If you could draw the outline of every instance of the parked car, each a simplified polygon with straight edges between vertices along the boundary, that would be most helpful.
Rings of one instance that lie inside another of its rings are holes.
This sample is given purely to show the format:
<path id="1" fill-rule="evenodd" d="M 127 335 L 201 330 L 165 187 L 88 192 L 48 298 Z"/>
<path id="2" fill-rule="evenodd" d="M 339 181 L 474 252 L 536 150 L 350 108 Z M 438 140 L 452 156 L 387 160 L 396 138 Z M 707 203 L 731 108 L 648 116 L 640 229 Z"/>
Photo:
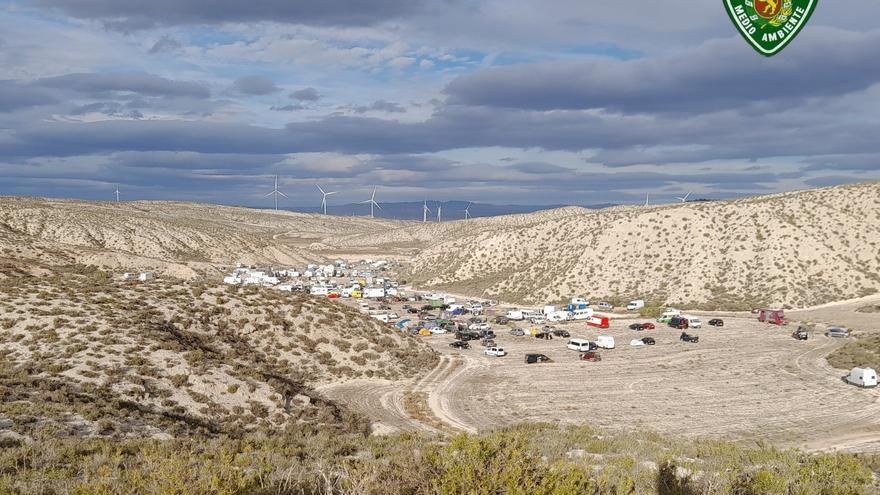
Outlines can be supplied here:
<path id="1" fill-rule="evenodd" d="M 481 345 L 485 347 L 492 347 L 496 346 L 496 343 L 494 339 L 485 339 L 481 340 Z"/>
<path id="2" fill-rule="evenodd" d="M 633 339 L 635 340 L 631 340 L 630 345 L 631 346 L 636 347 L 643 346 L 647 345 L 641 340 L 643 339 Z"/>
<path id="3" fill-rule="evenodd" d="M 721 319 L 715 318 L 717 319 L 713 319 L 709 320 L 708 324 L 711 326 L 722 327 L 724 326 L 724 323 L 722 319 Z"/>
<path id="4" fill-rule="evenodd" d="M 519 328 L 513 328 L 515 329 L 511 329 L 509 333 L 514 336 L 523 336 L 525 335 L 525 331 L 523 329 Z"/>
<path id="5" fill-rule="evenodd" d="M 495 346 L 493 346 L 488 348 L 484 351 L 486 355 L 490 356 L 501 357 L 506 355 L 506 351 L 503 348 Z"/>
<path id="6" fill-rule="evenodd" d="M 835 327 L 829 327 L 826 333 L 827 337 L 833 337 L 844 338 L 849 337 L 849 331 L 847 328 L 834 326 Z"/>
<path id="7" fill-rule="evenodd" d="M 443 334 L 447 333 L 447 330 L 445 328 L 439 327 L 433 327 L 435 328 L 431 328 L 430 331 L 433 334 Z"/>
<path id="8" fill-rule="evenodd" d="M 543 354 L 527 353 L 525 356 L 525 363 L 528 364 L 543 363 L 552 362 L 552 360 L 547 356 Z"/>
<path id="9" fill-rule="evenodd" d="M 495 319 L 495 323 L 498 324 L 506 324 L 509 322 L 509 318 L 508 318 L 505 316 L 497 316 Z"/>
<path id="10" fill-rule="evenodd" d="M 412 314 L 418 314 L 419 312 L 420 311 L 416 308 L 413 308 L 411 307 L 406 309 L 407 313 Z"/>
<path id="11" fill-rule="evenodd" d="M 449 344 L 452 348 L 459 349 L 469 349 L 471 345 L 467 342 L 463 340 L 458 340 Z"/>
<path id="12" fill-rule="evenodd" d="M 798 329 L 797 330 L 793 332 L 792 337 L 798 340 L 808 340 L 808 334 L 807 330 L 802 327 L 798 327 Z"/>
<path id="13" fill-rule="evenodd" d="M 598 352 L 589 351 L 588 352 L 584 352 L 580 354 L 579 359 L 585 361 L 596 362 L 601 361 L 601 356 Z"/>
<path id="14" fill-rule="evenodd" d="M 644 330 L 650 330 L 655 329 L 655 325 L 652 323 L 648 322 L 643 324 L 642 325 Z"/>
<path id="15" fill-rule="evenodd" d="M 471 330 L 478 331 L 489 330 L 491 327 L 486 323 L 473 323 L 467 327 Z"/>
<path id="16" fill-rule="evenodd" d="M 557 337 L 561 337 L 566 338 L 570 337 L 570 333 L 566 330 L 562 329 L 554 329 L 553 331 L 552 329 L 552 334 Z"/>
<path id="17" fill-rule="evenodd" d="M 699 341 L 699 337 L 695 335 L 691 335 L 685 332 L 682 332 L 680 336 L 680 340 L 683 341 L 691 343 L 698 343 Z"/>
<path id="18" fill-rule="evenodd" d="M 424 319 L 428 321 L 434 321 L 438 319 L 439 318 L 435 315 L 429 314 L 425 316 Z"/>
<path id="19" fill-rule="evenodd" d="M 656 343 L 655 339 L 651 337 L 645 337 L 641 339 L 644 344 L 647 345 L 655 345 Z"/>
<path id="20" fill-rule="evenodd" d="M 546 322 L 545 318 L 541 317 L 535 317 L 530 319 L 531 323 L 535 325 L 542 325 L 546 323 Z"/>
<path id="21" fill-rule="evenodd" d="M 605 310 L 610 310 L 614 308 L 612 304 L 608 302 L 603 301 L 596 304 L 597 308 Z"/>
<path id="22" fill-rule="evenodd" d="M 459 340 L 465 341 L 474 340 L 478 340 L 482 337 L 480 334 L 472 332 L 457 332 L 455 336 Z"/>
<path id="23" fill-rule="evenodd" d="M 644 325 L 640 323 L 634 323 L 630 325 L 629 324 L 629 329 L 639 331 L 644 330 Z"/>
<path id="24" fill-rule="evenodd" d="M 678 329 L 687 329 L 689 326 L 688 319 L 680 316 L 675 316 L 670 319 L 669 324 L 670 327 Z"/>

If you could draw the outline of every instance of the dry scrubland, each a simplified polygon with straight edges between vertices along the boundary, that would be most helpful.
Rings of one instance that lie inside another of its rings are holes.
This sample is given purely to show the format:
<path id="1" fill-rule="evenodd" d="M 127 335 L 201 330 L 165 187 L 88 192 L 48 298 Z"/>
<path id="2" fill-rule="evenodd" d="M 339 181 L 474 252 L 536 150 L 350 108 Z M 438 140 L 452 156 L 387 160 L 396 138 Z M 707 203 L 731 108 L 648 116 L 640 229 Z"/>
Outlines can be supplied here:
<path id="1" fill-rule="evenodd" d="M 0 282 L 0 346 L 3 356 L 0 380 L 0 417 L 13 424 L 3 433 L 24 439 L 56 433 L 63 435 L 125 437 L 168 437 L 196 432 L 207 434 L 239 432 L 259 427 L 282 428 L 291 423 L 318 423 L 332 425 L 351 418 L 342 409 L 313 392 L 312 386 L 352 378 L 398 379 L 432 367 L 437 357 L 419 341 L 400 334 L 357 312 L 326 300 L 272 291 L 163 282 L 136 284 L 112 281 L 106 272 L 78 266 L 58 270 L 49 277 L 10 276 Z"/>
<path id="2" fill-rule="evenodd" d="M 690 422 L 698 435 L 716 436 L 710 416 L 721 407 L 734 437 L 754 406 L 778 434 L 809 441 L 801 432 L 823 428 L 822 415 L 832 419 L 831 433 L 874 424 L 874 403 L 854 412 L 832 411 L 835 399 L 860 407 L 869 399 L 854 388 L 837 394 L 834 373 L 822 357 L 836 347 L 835 359 L 878 359 L 874 341 L 797 343 L 784 335 L 765 336 L 763 329 L 733 326 L 691 348 L 674 340 L 646 349 L 618 349 L 600 363 L 567 362 L 572 352 L 547 348 L 558 363 L 528 368 L 517 359 L 536 342 L 500 337 L 519 354 L 492 362 L 472 349 L 469 356 L 450 352 L 443 336 L 421 339 L 404 336 L 341 304 L 302 295 L 216 285 L 219 267 L 237 262 L 288 265 L 350 254 L 416 255 L 409 276 L 430 288 L 438 286 L 520 302 L 552 301 L 577 293 L 618 300 L 638 294 L 664 301 L 733 308 L 776 302 L 800 306 L 872 293 L 878 289 L 878 183 L 727 202 L 593 211 L 571 208 L 525 215 L 428 225 L 177 203 L 99 203 L 0 197 L 0 493 L 45 494 L 386 494 L 532 493 L 849 495 L 877 493 L 877 457 L 776 450 L 770 446 L 681 437 L 676 425 Z M 611 384 L 599 403 L 569 386 L 590 370 Z M 786 414 L 760 387 L 766 386 L 810 409 L 785 427 Z M 418 431 L 371 437 L 368 418 L 378 413 L 388 431 L 419 424 Z M 147 284 L 119 282 L 120 271 L 153 270 L 163 276 Z M 713 363 L 722 365 L 716 381 L 695 387 L 687 378 L 694 369 L 715 369 Z M 669 409 L 674 401 L 692 404 L 700 422 Z M 572 426 L 514 425 L 519 421 L 559 420 Z M 853 326 L 876 311 L 876 301 L 862 305 Z M 665 413 L 653 428 L 645 406 Z M 529 404 L 544 390 L 562 397 Z M 786 378 L 778 383 L 764 380 L 780 367 Z M 726 333 L 745 333 L 747 351 Z M 645 376 L 620 376 L 618 368 L 629 366 Z M 616 416 L 639 426 L 619 432 Z M 731 389 L 749 403 L 731 402 Z M 614 411 L 615 401 L 624 401 L 630 409 Z M 456 436 L 459 430 L 478 430 L 482 433 Z M 439 344 L 440 356 L 425 343 Z"/>
<path id="3" fill-rule="evenodd" d="M 618 302 L 638 296 L 655 302 L 710 309 L 748 309 L 764 305 L 803 307 L 876 293 L 880 288 L 880 182 L 867 183 L 736 200 L 647 207 L 621 207 L 595 211 L 571 208 L 537 214 L 474 220 L 468 223 L 418 225 L 367 236 L 349 236 L 339 240 L 346 245 L 366 244 L 391 245 L 406 241 L 423 247 L 405 277 L 417 284 L 518 303 L 561 302 L 575 293 Z"/>

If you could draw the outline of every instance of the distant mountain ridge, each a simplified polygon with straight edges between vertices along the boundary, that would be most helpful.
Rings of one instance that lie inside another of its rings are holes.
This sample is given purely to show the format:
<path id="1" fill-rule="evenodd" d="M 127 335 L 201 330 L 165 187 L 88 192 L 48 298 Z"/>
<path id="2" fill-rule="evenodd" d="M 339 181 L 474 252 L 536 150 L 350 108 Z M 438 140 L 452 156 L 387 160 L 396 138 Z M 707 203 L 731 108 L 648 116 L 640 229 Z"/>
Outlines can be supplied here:
<path id="1" fill-rule="evenodd" d="M 469 210 L 470 216 L 474 218 L 491 217 L 515 214 L 522 214 L 561 208 L 570 205 L 523 205 L 507 204 L 503 205 L 473 202 Z M 381 209 L 375 209 L 375 216 L 388 219 L 423 221 L 423 202 L 418 202 L 379 202 Z M 442 206 L 442 221 L 462 220 L 465 216 L 465 210 L 470 202 L 464 201 L 436 201 L 428 200 L 427 204 L 430 211 L 427 220 L 436 222 L 438 206 Z M 370 216 L 369 204 L 349 203 L 341 205 L 328 205 L 327 214 L 341 216 Z M 285 207 L 284 210 L 305 213 L 321 213 L 320 207 Z M 612 204 L 596 204 L 582 207 L 590 209 L 599 209 L 616 205 Z"/>

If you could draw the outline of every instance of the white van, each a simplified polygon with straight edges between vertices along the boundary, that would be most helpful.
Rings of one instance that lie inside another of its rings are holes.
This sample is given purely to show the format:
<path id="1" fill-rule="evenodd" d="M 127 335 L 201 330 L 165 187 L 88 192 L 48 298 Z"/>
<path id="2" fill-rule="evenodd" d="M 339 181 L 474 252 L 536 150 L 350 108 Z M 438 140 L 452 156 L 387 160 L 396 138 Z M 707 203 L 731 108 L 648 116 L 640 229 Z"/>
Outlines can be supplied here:
<path id="1" fill-rule="evenodd" d="M 596 342 L 598 347 L 606 349 L 615 349 L 615 342 L 613 336 L 598 336 Z"/>
<path id="2" fill-rule="evenodd" d="M 564 311 L 555 311 L 547 314 L 546 317 L 547 321 L 554 322 L 559 322 L 568 321 L 571 317 L 571 313 Z"/>
<path id="3" fill-rule="evenodd" d="M 697 317 L 688 315 L 684 317 L 688 322 L 689 329 L 690 328 L 701 328 L 702 324 L 701 325 L 701 320 Z"/>
<path id="4" fill-rule="evenodd" d="M 574 338 L 568 341 L 567 347 L 568 349 L 582 352 L 586 352 L 591 350 L 591 341 L 586 339 Z"/>
<path id="5" fill-rule="evenodd" d="M 506 316 L 509 320 L 522 320 L 524 319 L 523 312 L 520 310 L 511 310 L 507 311 Z"/>
<path id="6" fill-rule="evenodd" d="M 627 305 L 627 309 L 628 311 L 632 311 L 644 308 L 645 304 L 644 300 L 633 300 Z"/>
<path id="7" fill-rule="evenodd" d="M 575 320 L 587 320 L 593 316 L 593 308 L 587 308 L 585 309 L 578 309 L 572 312 L 570 319 Z"/>
<path id="8" fill-rule="evenodd" d="M 846 378 L 846 381 L 851 384 L 865 388 L 872 387 L 876 387 L 878 384 L 877 375 L 875 370 L 871 368 L 865 368 L 855 367 Z"/>

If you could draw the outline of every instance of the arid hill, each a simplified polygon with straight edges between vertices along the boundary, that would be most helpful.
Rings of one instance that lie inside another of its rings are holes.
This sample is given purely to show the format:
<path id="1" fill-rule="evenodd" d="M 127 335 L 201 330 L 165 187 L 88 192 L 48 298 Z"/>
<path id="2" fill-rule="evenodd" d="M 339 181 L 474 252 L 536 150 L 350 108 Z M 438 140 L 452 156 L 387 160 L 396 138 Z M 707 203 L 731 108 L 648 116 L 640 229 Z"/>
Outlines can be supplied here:
<path id="1" fill-rule="evenodd" d="M 534 214 L 412 226 L 378 235 L 354 235 L 344 238 L 343 245 L 366 244 L 386 245 L 406 242 L 423 247 L 411 265 L 407 278 L 420 286 L 447 289 L 483 297 L 530 304 L 561 301 L 575 294 L 618 302 L 639 297 L 660 304 L 668 303 L 711 308 L 746 309 L 766 304 L 802 307 L 867 295 L 880 289 L 880 182 L 866 183 L 735 200 L 646 207 L 620 207 L 594 211 L 572 208 Z"/>
<path id="2" fill-rule="evenodd" d="M 36 277 L 8 271 L 0 284 L 0 346 L 3 356 L 0 372 L 0 420 L 11 422 L 13 434 L 32 437 L 50 430 L 65 436 L 177 436 L 190 433 L 238 433 L 259 427 L 283 428 L 289 424 L 318 424 L 334 427 L 355 419 L 339 407 L 314 392 L 312 386 L 354 378 L 404 378 L 435 366 L 435 354 L 418 341 L 341 304 L 301 294 L 160 280 L 142 284 L 115 281 L 105 272 L 80 266 L 63 268 L 45 267 L 46 274 Z"/>

